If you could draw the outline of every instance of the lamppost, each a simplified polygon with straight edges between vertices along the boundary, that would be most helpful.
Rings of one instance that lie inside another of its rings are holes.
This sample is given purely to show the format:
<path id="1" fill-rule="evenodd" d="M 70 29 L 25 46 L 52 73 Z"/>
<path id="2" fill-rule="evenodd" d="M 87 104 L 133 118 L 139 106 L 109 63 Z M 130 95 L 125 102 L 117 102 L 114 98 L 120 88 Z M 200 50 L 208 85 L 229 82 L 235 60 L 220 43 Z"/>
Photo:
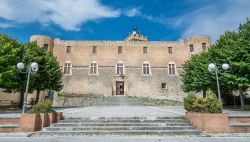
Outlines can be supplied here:
<path id="1" fill-rule="evenodd" d="M 221 101 L 220 87 L 219 83 L 218 74 L 218 67 L 217 69 L 216 64 L 212 63 L 211 62 L 208 66 L 208 70 L 211 72 L 214 72 L 215 71 L 216 78 L 217 84 L 217 88 L 219 100 Z M 226 71 L 227 70 L 229 69 L 229 65 L 226 63 L 225 62 L 222 66 L 222 69 Z"/>
<path id="2" fill-rule="evenodd" d="M 22 113 L 26 112 L 25 111 L 25 109 L 27 102 L 27 97 L 29 84 L 30 78 L 30 74 L 31 72 L 35 72 L 38 71 L 38 65 L 36 62 L 32 62 L 30 65 L 29 67 L 28 65 L 27 71 L 23 72 L 22 70 L 25 68 L 24 63 L 20 62 L 17 64 L 17 67 L 21 73 L 27 73 L 27 76 L 26 89 L 24 96 L 24 102 L 22 108 Z"/>

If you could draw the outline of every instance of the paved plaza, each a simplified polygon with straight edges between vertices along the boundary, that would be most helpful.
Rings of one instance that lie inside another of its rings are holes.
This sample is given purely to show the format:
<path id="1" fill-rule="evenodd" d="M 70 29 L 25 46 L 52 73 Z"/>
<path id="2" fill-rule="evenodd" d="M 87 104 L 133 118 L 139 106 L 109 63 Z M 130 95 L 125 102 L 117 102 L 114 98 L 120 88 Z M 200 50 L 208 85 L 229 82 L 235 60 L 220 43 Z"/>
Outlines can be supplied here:
<path id="1" fill-rule="evenodd" d="M 148 106 L 96 106 L 96 107 L 76 108 L 58 110 L 63 112 L 65 117 L 173 117 L 184 116 L 185 114 L 182 107 L 170 107 L 167 109 L 162 108 L 158 107 Z"/>
<path id="2" fill-rule="evenodd" d="M 0 133 L 0 142 L 10 142 L 14 141 L 23 142 L 40 142 L 44 141 L 49 142 L 69 142 L 67 141 L 76 142 L 84 141 L 89 142 L 202 142 L 225 142 L 250 142 L 250 134 L 206 134 L 198 136 L 142 136 L 105 136 L 66 136 L 59 136 L 35 137 L 29 137 L 33 133 L 12 133 L 6 134 Z M 120 98 L 114 103 L 108 102 L 104 102 L 100 105 L 88 107 L 70 108 L 59 108 L 55 110 L 63 112 L 65 118 L 74 118 L 87 117 L 91 118 L 106 117 L 145 117 L 149 119 L 151 118 L 153 119 L 157 117 L 184 117 L 186 112 L 182 106 L 148 106 L 136 105 L 135 106 L 136 102 L 129 101 L 124 98 Z M 14 112 L 1 112 L 0 117 L 20 117 L 20 111 Z M 250 113 L 244 113 L 244 115 L 248 115 Z M 228 114 L 232 111 L 227 111 Z M 234 111 L 232 114 L 236 114 Z"/>

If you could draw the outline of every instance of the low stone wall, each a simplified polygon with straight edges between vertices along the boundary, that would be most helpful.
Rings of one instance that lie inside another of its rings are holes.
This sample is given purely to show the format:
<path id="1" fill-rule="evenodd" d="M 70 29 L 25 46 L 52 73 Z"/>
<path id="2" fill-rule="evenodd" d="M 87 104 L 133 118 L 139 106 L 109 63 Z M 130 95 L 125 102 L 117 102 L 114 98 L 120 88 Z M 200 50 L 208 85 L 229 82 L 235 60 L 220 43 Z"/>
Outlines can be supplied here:
<path id="1" fill-rule="evenodd" d="M 187 118 L 194 126 L 200 130 L 207 132 L 230 132 L 229 123 L 228 119 L 227 114 L 223 114 L 203 113 L 196 113 L 188 112 L 187 114 Z"/>
<path id="2" fill-rule="evenodd" d="M 220 114 L 221 113 L 203 113 L 187 112 L 186 117 L 197 129 L 207 132 L 214 132 L 229 133 L 227 132 L 234 133 L 249 133 L 250 131 L 250 116 L 248 115 L 243 115 L 239 114 L 232 116 L 229 115 L 224 113 Z"/>
<path id="3" fill-rule="evenodd" d="M 77 97 L 71 96 L 73 97 L 55 97 L 53 100 L 53 107 L 81 107 L 92 106 L 96 104 L 100 101 L 102 101 L 104 96 L 87 97 L 75 96 Z"/>

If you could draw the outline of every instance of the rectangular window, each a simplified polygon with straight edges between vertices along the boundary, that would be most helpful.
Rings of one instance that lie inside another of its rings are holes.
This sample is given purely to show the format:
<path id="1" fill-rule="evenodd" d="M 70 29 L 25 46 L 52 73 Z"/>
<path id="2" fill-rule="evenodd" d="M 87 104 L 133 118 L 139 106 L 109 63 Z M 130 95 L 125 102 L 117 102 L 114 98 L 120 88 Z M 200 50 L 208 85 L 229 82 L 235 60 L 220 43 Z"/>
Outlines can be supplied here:
<path id="1" fill-rule="evenodd" d="M 122 46 L 119 46 L 118 49 L 118 53 L 121 54 L 122 52 Z"/>
<path id="2" fill-rule="evenodd" d="M 169 74 L 171 75 L 175 75 L 175 64 L 169 64 Z"/>
<path id="3" fill-rule="evenodd" d="M 96 54 L 97 52 L 97 46 L 93 46 L 92 51 L 93 54 Z"/>
<path id="4" fill-rule="evenodd" d="M 191 44 L 189 45 L 190 49 L 190 52 L 193 52 L 194 51 L 194 47 L 193 44 Z"/>
<path id="5" fill-rule="evenodd" d="M 162 89 L 166 89 L 166 83 L 161 83 L 161 87 Z"/>
<path id="6" fill-rule="evenodd" d="M 116 74 L 119 75 L 123 75 L 124 74 L 123 70 L 124 71 L 123 63 L 118 63 L 117 65 Z"/>
<path id="7" fill-rule="evenodd" d="M 206 50 L 206 43 L 202 43 L 202 49 L 205 50 Z"/>
<path id="8" fill-rule="evenodd" d="M 48 44 L 44 44 L 43 48 L 47 51 L 48 51 Z"/>
<path id="9" fill-rule="evenodd" d="M 147 54 L 147 47 L 143 47 L 143 53 L 146 54 Z"/>
<path id="10" fill-rule="evenodd" d="M 173 47 L 168 47 L 168 53 L 171 54 L 173 53 L 172 48 Z"/>
<path id="11" fill-rule="evenodd" d="M 66 51 L 66 53 L 71 53 L 71 46 L 67 46 Z"/>
<path id="12" fill-rule="evenodd" d="M 64 69 L 63 74 L 70 74 L 71 70 L 71 63 L 65 63 L 64 65 Z"/>
<path id="13" fill-rule="evenodd" d="M 150 73 L 149 72 L 150 68 L 149 70 L 149 64 L 143 64 L 143 74 L 145 75 L 149 75 Z"/>
<path id="14" fill-rule="evenodd" d="M 91 63 L 90 70 L 90 74 L 97 74 L 97 63 Z"/>

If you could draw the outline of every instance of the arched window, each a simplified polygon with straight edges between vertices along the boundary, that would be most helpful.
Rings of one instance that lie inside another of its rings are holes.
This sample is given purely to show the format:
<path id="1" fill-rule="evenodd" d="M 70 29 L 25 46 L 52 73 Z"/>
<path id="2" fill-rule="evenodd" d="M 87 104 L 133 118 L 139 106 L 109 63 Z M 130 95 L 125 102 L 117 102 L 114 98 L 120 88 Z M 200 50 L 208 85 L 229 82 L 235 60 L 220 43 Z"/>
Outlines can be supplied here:
<path id="1" fill-rule="evenodd" d="M 69 76 L 72 72 L 72 65 L 70 61 L 66 61 L 64 64 L 63 69 L 63 74 L 68 74 Z"/>
<path id="2" fill-rule="evenodd" d="M 148 62 L 144 62 L 142 66 L 142 74 L 145 75 L 151 75 L 151 71 L 150 64 Z"/>
<path id="3" fill-rule="evenodd" d="M 176 67 L 174 62 L 170 62 L 168 66 L 168 69 L 169 75 L 176 75 Z"/>
<path id="4" fill-rule="evenodd" d="M 93 75 L 97 75 L 98 73 L 98 65 L 94 60 L 92 63 L 91 61 L 90 67 L 89 74 Z"/>
<path id="5" fill-rule="evenodd" d="M 125 74 L 124 69 L 124 65 L 122 61 L 119 61 L 116 65 L 116 74 L 119 75 L 124 75 Z"/>

